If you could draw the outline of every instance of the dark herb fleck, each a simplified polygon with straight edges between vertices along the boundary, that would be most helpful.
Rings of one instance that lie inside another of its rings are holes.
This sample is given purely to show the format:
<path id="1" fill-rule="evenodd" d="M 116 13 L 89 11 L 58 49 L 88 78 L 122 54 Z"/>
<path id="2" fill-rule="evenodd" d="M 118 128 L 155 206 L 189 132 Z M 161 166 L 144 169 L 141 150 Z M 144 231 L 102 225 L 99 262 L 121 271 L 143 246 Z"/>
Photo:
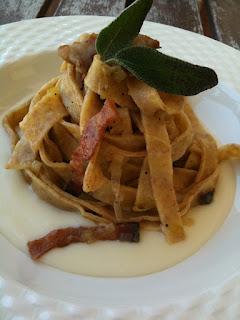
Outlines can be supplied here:
<path id="1" fill-rule="evenodd" d="M 184 167 L 187 160 L 189 156 L 189 152 L 186 152 L 181 158 L 173 162 L 173 167 L 178 167 L 182 168 Z"/>
<path id="2" fill-rule="evenodd" d="M 214 196 L 214 190 L 204 193 L 200 194 L 199 197 L 199 203 L 200 205 L 204 205 L 212 203 Z"/>
<path id="3" fill-rule="evenodd" d="M 105 132 L 110 133 L 111 129 L 112 131 L 112 126 L 110 126 L 106 128 L 105 131 Z"/>
<path id="4" fill-rule="evenodd" d="M 133 222 L 129 223 L 121 224 L 118 224 L 119 232 L 119 239 L 120 241 L 135 242 L 139 242 L 140 237 L 139 230 L 139 223 Z"/>
<path id="5" fill-rule="evenodd" d="M 77 185 L 72 181 L 71 181 L 66 185 L 65 190 L 66 192 L 74 196 L 78 197 L 82 192 L 82 188 Z"/>

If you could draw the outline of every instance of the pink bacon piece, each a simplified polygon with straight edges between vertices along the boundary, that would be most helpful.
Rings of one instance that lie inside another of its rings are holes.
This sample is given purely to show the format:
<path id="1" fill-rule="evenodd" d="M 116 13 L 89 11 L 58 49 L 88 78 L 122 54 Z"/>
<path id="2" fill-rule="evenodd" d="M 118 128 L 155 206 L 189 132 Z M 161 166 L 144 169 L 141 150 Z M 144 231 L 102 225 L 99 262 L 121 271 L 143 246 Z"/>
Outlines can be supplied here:
<path id="1" fill-rule="evenodd" d="M 118 114 L 116 109 L 115 104 L 112 100 L 105 100 L 104 106 L 102 108 L 100 112 L 99 112 L 89 120 L 82 134 L 79 145 L 72 155 L 72 158 L 70 162 L 73 171 L 73 175 L 72 182 L 76 185 L 81 187 L 85 170 L 87 163 L 93 155 L 95 150 L 98 145 L 102 140 L 105 132 L 105 129 L 115 121 L 117 120 Z"/>
<path id="2" fill-rule="evenodd" d="M 70 227 L 62 229 L 59 229 L 52 231 L 45 236 L 39 239 L 28 242 L 28 248 L 32 259 L 36 260 L 52 249 L 64 247 L 72 243 L 92 243 L 101 240 L 116 240 L 132 242 L 139 242 L 139 224 L 133 222 L 131 223 L 125 223 L 101 225 L 93 227 L 80 227 L 76 228 Z"/>

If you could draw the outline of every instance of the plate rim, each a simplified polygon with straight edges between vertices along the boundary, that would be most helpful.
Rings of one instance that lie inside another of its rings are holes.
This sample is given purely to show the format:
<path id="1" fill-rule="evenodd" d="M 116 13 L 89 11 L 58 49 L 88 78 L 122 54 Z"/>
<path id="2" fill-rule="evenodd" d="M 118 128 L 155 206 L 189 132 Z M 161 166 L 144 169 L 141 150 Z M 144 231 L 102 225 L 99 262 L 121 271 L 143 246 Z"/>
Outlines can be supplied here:
<path id="1" fill-rule="evenodd" d="M 36 19 L 32 19 L 21 21 L 15 22 L 0 26 L 0 33 L 3 29 L 6 30 L 8 26 L 24 24 L 29 23 L 31 24 L 32 21 L 38 21 L 40 20 L 45 21 L 58 20 L 62 19 L 65 20 L 79 19 L 92 17 L 95 18 L 100 18 L 106 22 L 105 18 L 109 18 L 109 22 L 112 18 L 113 17 L 105 16 L 90 16 L 86 15 L 82 16 L 81 15 L 77 16 L 68 16 L 48 17 L 41 18 Z M 157 23 L 153 22 L 148 22 L 147 20 L 146 24 L 162 26 L 164 26 L 164 28 L 176 29 L 180 32 L 186 32 L 191 34 L 195 36 L 193 37 L 197 37 L 199 36 L 204 39 L 213 43 L 218 46 L 222 47 L 223 46 L 226 50 L 233 49 L 233 52 L 236 53 L 236 51 L 239 55 L 240 53 L 237 49 L 231 47 L 216 40 L 207 37 L 203 35 L 197 34 L 191 31 L 182 29 L 175 27 Z M 155 308 L 155 313 L 151 310 L 151 316 L 154 314 L 160 315 L 159 314 L 163 312 L 156 309 L 158 308 Z M 10 60 L 0 66 L 4 66 L 9 63 L 11 63 L 19 59 L 19 58 L 15 60 Z M 19 283 L 20 286 L 24 286 L 23 285 Z M 240 92 L 240 87 L 238 91 Z"/>

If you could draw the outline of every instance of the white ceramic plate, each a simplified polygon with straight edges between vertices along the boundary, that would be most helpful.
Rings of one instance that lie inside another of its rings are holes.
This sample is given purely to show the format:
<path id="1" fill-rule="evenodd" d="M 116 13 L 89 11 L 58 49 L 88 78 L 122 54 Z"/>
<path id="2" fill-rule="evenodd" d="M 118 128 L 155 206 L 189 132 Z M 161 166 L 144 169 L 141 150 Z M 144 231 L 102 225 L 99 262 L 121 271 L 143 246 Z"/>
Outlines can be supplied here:
<path id="1" fill-rule="evenodd" d="M 240 204 L 236 197 L 232 210 L 222 227 L 198 252 L 178 265 L 162 272 L 142 277 L 130 278 L 96 278 L 69 274 L 41 264 L 35 264 L 25 255 L 10 244 L 7 240 L 0 236 L 0 314 L 3 318 L 16 320 L 33 319 L 45 320 L 50 319 L 100 319 L 125 319 L 159 319 L 163 320 L 178 319 L 237 319 L 240 313 L 239 299 L 240 295 L 240 279 L 239 275 L 240 257 Z M 31 95 L 48 79 L 58 73 L 59 61 L 56 57 L 56 49 L 60 44 L 70 42 L 84 32 L 97 32 L 112 19 L 108 17 L 75 16 L 69 17 L 46 18 L 21 22 L 0 26 L 0 106 L 2 111 L 26 97 Z M 220 82 L 219 86 L 194 98 L 192 101 L 196 106 L 198 114 L 206 124 L 222 143 L 240 142 L 240 52 L 208 38 L 183 30 L 163 25 L 147 22 L 144 25 L 143 32 L 160 40 L 164 52 L 189 61 L 214 68 L 218 74 Z M 235 165 L 236 174 L 240 177 L 239 168 Z M 238 182 L 236 195 L 240 195 Z M 1 189 L 5 183 L 1 181 Z M 205 106 L 211 105 L 211 110 Z M 47 69 L 45 64 L 48 60 Z"/>

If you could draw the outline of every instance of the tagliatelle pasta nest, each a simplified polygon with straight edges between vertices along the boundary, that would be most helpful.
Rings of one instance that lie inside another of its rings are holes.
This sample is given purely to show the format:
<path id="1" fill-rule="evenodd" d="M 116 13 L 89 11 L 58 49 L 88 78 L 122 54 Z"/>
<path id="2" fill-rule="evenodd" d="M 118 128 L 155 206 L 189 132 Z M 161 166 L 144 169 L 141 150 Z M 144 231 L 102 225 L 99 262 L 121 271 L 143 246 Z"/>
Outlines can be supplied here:
<path id="1" fill-rule="evenodd" d="M 182 219 L 192 206 L 210 202 L 218 179 L 220 161 L 240 157 L 239 145 L 229 145 L 219 149 L 214 139 L 201 124 L 184 96 L 177 96 L 158 91 L 137 79 L 118 66 L 111 66 L 103 63 L 95 51 L 96 34 L 85 34 L 73 45 L 60 47 L 59 53 L 65 60 L 61 67 L 61 74 L 44 85 L 30 101 L 9 112 L 3 119 L 3 124 L 11 139 L 12 153 L 6 168 L 21 170 L 35 192 L 43 199 L 65 210 L 78 211 L 82 216 L 99 224 L 139 223 L 144 228 L 162 230 L 168 242 L 173 243 L 183 240 L 185 236 Z M 134 44 L 155 47 L 159 45 L 157 41 L 145 36 L 138 36 Z M 111 239 L 119 239 L 115 232 Z"/>

